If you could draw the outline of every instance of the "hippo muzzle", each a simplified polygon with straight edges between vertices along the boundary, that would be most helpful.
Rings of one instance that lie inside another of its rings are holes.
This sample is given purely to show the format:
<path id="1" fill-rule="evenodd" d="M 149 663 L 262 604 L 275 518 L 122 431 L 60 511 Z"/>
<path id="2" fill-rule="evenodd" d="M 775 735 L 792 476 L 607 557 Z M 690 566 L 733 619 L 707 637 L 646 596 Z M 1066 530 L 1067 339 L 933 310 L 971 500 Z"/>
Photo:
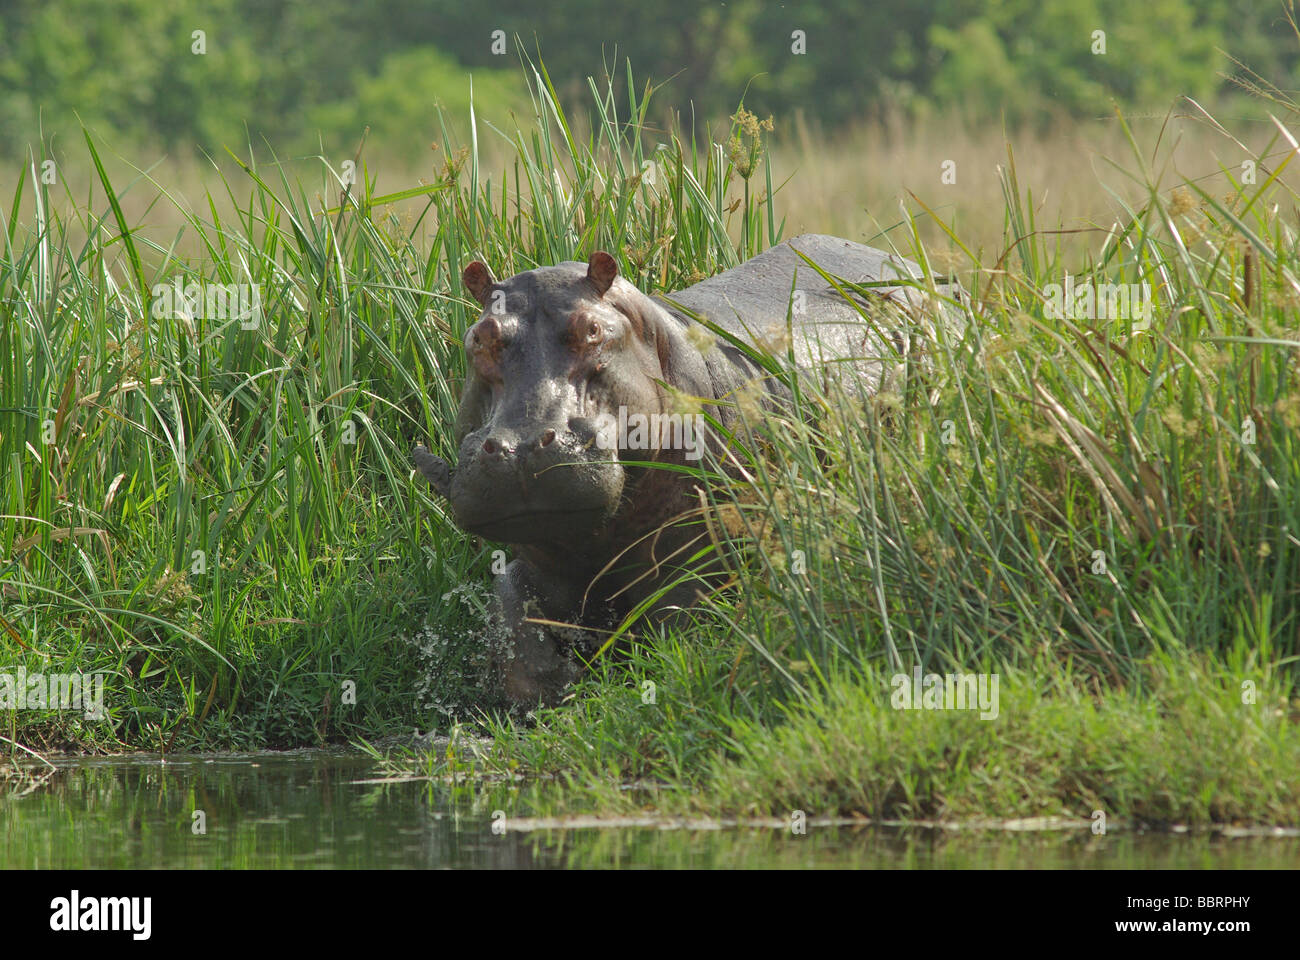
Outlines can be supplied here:
<path id="1" fill-rule="evenodd" d="M 509 428 L 492 423 L 467 435 L 460 446 L 459 465 L 449 479 L 448 496 L 455 521 L 462 529 L 491 540 L 520 544 L 553 542 L 587 534 L 605 525 L 617 511 L 624 487 L 624 470 L 612 452 L 597 447 L 595 430 L 587 419 L 573 418 L 559 429 L 552 427 Z"/>

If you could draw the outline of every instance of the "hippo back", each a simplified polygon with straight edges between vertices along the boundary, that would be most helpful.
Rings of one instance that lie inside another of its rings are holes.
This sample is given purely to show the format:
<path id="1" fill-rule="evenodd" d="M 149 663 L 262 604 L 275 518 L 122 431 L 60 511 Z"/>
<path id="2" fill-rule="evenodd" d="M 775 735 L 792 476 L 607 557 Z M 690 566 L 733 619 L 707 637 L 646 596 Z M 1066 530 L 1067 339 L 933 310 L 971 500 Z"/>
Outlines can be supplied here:
<path id="1" fill-rule="evenodd" d="M 770 347 L 781 339 L 791 307 L 792 287 L 798 294 L 792 316 L 795 361 L 802 369 L 825 371 L 828 364 L 852 367 L 854 378 L 869 392 L 880 390 L 901 358 L 907 325 L 925 317 L 925 294 L 911 286 L 874 287 L 871 297 L 854 297 L 867 315 L 867 320 L 795 252 L 801 252 L 828 274 L 860 284 L 923 276 L 919 265 L 892 254 L 833 236 L 806 234 L 781 243 L 742 264 L 685 289 L 656 299 L 677 316 L 684 316 L 677 306 L 708 320 L 749 344 L 761 339 Z M 935 314 L 949 312 L 940 304 L 929 309 L 931 323 Z M 947 285 L 938 287 L 940 295 L 955 295 Z"/>

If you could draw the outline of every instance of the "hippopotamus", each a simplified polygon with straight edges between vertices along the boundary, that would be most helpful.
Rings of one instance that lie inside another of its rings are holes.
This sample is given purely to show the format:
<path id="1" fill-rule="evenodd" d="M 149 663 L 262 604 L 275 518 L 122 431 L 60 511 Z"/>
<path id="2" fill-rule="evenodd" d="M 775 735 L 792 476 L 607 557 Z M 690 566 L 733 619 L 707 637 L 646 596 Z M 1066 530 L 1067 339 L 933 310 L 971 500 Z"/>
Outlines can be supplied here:
<path id="1" fill-rule="evenodd" d="M 662 620 L 693 605 L 699 580 L 674 583 L 706 535 L 700 523 L 682 519 L 701 504 L 698 466 L 725 443 L 708 419 L 730 430 L 740 413 L 737 395 L 760 393 L 764 404 L 780 405 L 790 393 L 739 344 L 769 343 L 774 332 L 793 331 L 791 348 L 796 366 L 818 376 L 843 361 L 865 394 L 883 389 L 901 366 L 907 311 L 893 311 L 893 329 L 864 321 L 863 309 L 888 304 L 923 308 L 919 266 L 903 258 L 832 236 L 804 235 L 777 245 L 742 264 L 678 292 L 649 297 L 620 275 L 616 259 L 605 251 L 497 280 L 481 261 L 463 269 L 463 284 L 483 310 L 465 336 L 467 376 L 453 433 L 460 452 L 455 468 L 419 445 L 412 456 L 418 470 L 449 503 L 452 519 L 464 532 L 511 546 L 515 556 L 495 578 L 495 629 L 488 642 L 492 676 L 509 703 L 524 708 L 557 703 L 612 628 L 649 602 L 648 616 Z M 856 306 L 806 263 L 800 252 L 831 276 L 871 286 Z M 719 336 L 700 325 L 703 318 L 731 337 Z"/>

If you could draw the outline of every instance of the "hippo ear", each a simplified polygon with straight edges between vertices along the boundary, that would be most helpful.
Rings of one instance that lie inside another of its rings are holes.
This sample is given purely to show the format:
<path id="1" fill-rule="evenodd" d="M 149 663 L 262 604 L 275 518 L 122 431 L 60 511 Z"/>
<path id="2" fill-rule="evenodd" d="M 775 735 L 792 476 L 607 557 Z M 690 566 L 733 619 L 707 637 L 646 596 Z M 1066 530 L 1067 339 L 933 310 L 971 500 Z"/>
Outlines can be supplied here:
<path id="1" fill-rule="evenodd" d="M 474 261 L 465 268 L 462 275 L 463 282 L 466 287 L 480 304 L 486 306 L 489 292 L 495 281 L 488 267 L 480 261 Z"/>
<path id="2" fill-rule="evenodd" d="M 603 251 L 595 251 L 589 259 L 587 278 L 595 287 L 599 296 L 603 297 L 618 275 L 618 265 L 611 255 Z"/>

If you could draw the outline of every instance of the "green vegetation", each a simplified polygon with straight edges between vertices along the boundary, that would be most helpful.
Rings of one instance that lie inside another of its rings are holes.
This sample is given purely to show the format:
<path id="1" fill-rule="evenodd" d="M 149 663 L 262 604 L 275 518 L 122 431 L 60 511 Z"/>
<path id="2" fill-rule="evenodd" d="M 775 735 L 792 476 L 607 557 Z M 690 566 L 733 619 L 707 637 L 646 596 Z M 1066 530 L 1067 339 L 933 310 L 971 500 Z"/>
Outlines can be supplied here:
<path id="1" fill-rule="evenodd" d="M 694 816 L 861 816 L 875 819 L 948 820 L 1036 817 L 1093 818 L 1096 810 L 1130 823 L 1295 823 L 1300 813 L 1294 772 L 1300 753 L 1293 708 L 1274 682 L 1251 704 L 1242 704 L 1241 676 L 1260 676 L 1251 651 L 1229 657 L 1231 666 L 1176 648 L 1131 665 L 1131 686 L 1095 686 L 1075 666 L 1045 659 L 1014 668 L 996 661 L 982 666 L 1000 673 L 998 718 L 983 720 L 975 712 L 898 711 L 891 707 L 890 669 L 841 670 L 807 685 L 808 693 L 789 704 L 757 704 L 755 670 L 735 670 L 735 646 L 718 630 L 710 646 L 697 637 L 637 652 L 618 675 L 603 675 L 563 708 L 543 713 L 535 727 L 493 726 L 493 747 L 470 752 L 454 744 L 414 761 L 397 758 L 394 767 L 436 776 L 510 774 L 559 779 L 565 786 L 558 799 L 542 790 L 521 791 L 519 805 L 629 816 L 651 804 L 658 813 Z M 653 677 L 656 702 L 645 703 L 643 683 Z M 627 790 L 628 783 L 660 787 L 651 792 Z"/>
<path id="2" fill-rule="evenodd" d="M 647 639 L 624 660 L 603 659 L 570 703 L 525 722 L 488 714 L 495 747 L 471 761 L 477 771 L 559 776 L 575 808 L 627 809 L 629 779 L 668 784 L 655 799 L 666 808 L 915 817 L 1026 814 L 1300 822 L 1294 664 L 1300 651 L 1300 471 L 1296 309 L 1300 301 L 1291 133 L 1280 123 L 1251 183 L 1225 168 L 1222 191 L 1172 175 L 1149 144 L 1112 160 L 1141 194 L 1079 250 L 1050 230 L 1008 156 L 1003 175 L 1004 247 L 991 259 L 947 235 L 967 259 L 950 270 L 966 288 L 960 331 L 916 323 L 907 374 L 898 389 L 864 403 L 829 386 L 799 385 L 804 419 L 756 423 L 735 437 L 754 482 L 715 489 L 713 517 L 751 545 L 732 558 L 735 585 L 705 602 L 694 628 Z M 443 128 L 444 175 L 430 184 L 380 197 L 363 153 L 353 188 L 324 162 L 251 158 L 195 211 L 146 176 L 125 189 L 112 183 L 92 137 L 85 137 L 86 198 L 22 174 L 3 215 L 0 292 L 0 663 L 51 673 L 108 671 L 111 727 L 63 713 L 9 712 L 4 737 L 34 746 L 287 745 L 383 735 L 474 719 L 489 550 L 458 533 L 408 463 L 417 441 L 447 457 L 463 357 L 457 345 L 476 311 L 459 290 L 460 266 L 481 257 L 501 276 L 600 247 L 618 253 L 622 272 L 647 291 L 672 290 L 745 259 L 783 236 L 771 170 L 745 138 L 757 125 L 738 112 L 732 147 L 648 129 L 649 101 L 632 81 L 596 89 L 591 133 L 576 133 L 546 72 L 528 70 L 535 123 L 508 132 L 516 158 L 498 174 Z M 913 669 L 998 673 L 1002 697 L 998 719 L 890 709 L 889 677 Z M 1149 320 L 1051 318 L 1043 292 L 1069 274 L 1074 282 L 1148 284 L 1155 308 Z M 188 283 L 258 285 L 259 322 L 175 308 Z M 921 196 L 875 240 L 933 269 L 919 224 L 945 224 Z M 185 226 L 163 243 L 127 220 L 121 198 L 152 185 Z M 434 772 L 456 772 L 469 762 L 457 748 L 424 760 Z M 759 358 L 774 376 L 792 378 L 779 350 Z"/>
<path id="3" fill-rule="evenodd" d="M 643 147 L 612 114 L 587 144 L 571 139 L 544 75 L 535 75 L 537 102 L 548 118 L 531 144 L 518 132 L 519 163 L 495 182 L 449 139 L 445 177 L 397 196 L 376 197 L 368 174 L 353 192 L 319 162 L 315 191 L 291 180 L 280 162 L 251 163 L 196 215 L 158 184 L 158 199 L 184 217 L 184 227 L 163 246 L 128 222 L 91 137 L 84 142 L 98 190 L 88 201 L 65 194 L 23 174 L 5 216 L 0 276 L 0 456 L 8 478 L 0 503 L 0 649 L 7 662 L 45 673 L 109 671 L 117 741 L 160 748 L 206 743 L 281 745 L 423 728 L 475 703 L 489 548 L 468 542 L 411 474 L 410 449 L 427 439 L 446 456 L 463 368 L 462 333 L 477 314 L 460 292 L 460 266 L 478 255 L 506 274 L 596 246 L 624 252 L 626 273 L 647 287 L 685 285 L 690 273 L 728 267 L 765 246 L 775 228 L 751 203 L 752 241 L 740 251 L 727 239 L 730 162 L 681 142 L 661 153 L 660 199 L 645 181 Z M 257 285 L 262 319 L 253 325 L 185 305 L 185 286 Z M 50 742 L 103 743 L 104 725 L 37 713 L 7 714 L 10 722 L 54 720 Z M 387 208 L 412 197 L 424 206 L 404 221 Z M 356 706 L 343 703 L 345 680 L 356 684 Z M 428 227 L 429 248 L 417 251 L 413 236 Z M 182 243 L 202 254 L 179 260 Z"/>

